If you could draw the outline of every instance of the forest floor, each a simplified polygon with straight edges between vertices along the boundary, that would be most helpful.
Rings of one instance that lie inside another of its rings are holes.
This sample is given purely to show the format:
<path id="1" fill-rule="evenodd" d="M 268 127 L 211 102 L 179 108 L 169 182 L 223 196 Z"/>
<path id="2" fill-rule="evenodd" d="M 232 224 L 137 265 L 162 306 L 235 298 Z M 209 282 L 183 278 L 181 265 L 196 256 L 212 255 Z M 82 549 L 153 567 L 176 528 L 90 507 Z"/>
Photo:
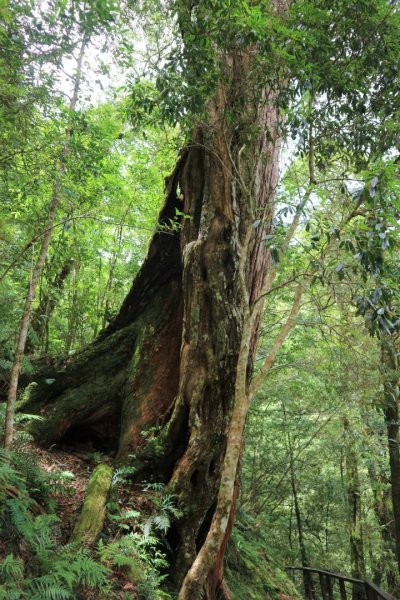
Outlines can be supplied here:
<path id="1" fill-rule="evenodd" d="M 39 467 L 49 476 L 53 489 L 50 496 L 57 502 L 57 515 L 60 520 L 61 539 L 62 543 L 66 543 L 69 539 L 77 517 L 77 512 L 83 504 L 87 484 L 94 466 L 90 464 L 87 460 L 73 451 L 65 450 L 58 448 L 44 449 L 32 443 L 26 443 L 23 448 L 24 452 L 28 453 L 34 457 Z M 54 473 L 54 479 L 51 478 Z"/>
<path id="2" fill-rule="evenodd" d="M 49 449 L 45 449 L 29 441 L 23 447 L 23 452 L 32 456 L 37 464 L 49 477 L 52 489 L 51 498 L 55 500 L 57 507 L 57 515 L 60 520 L 62 543 L 68 542 L 84 500 L 88 482 L 93 471 L 97 464 L 109 461 L 109 457 L 94 451 L 91 444 L 77 443 L 72 446 L 54 446 Z M 154 508 L 154 494 L 148 491 L 143 491 L 143 485 L 120 481 L 113 485 L 113 500 L 118 506 L 118 510 L 121 514 L 125 511 L 134 509 L 145 515 L 151 514 Z"/>
<path id="3" fill-rule="evenodd" d="M 79 442 L 44 449 L 32 442 L 25 442 L 19 445 L 18 451 L 36 464 L 44 474 L 48 487 L 48 499 L 54 501 L 54 507 L 58 520 L 56 538 L 60 548 L 69 542 L 84 501 L 87 487 L 91 475 L 97 464 L 111 461 L 110 457 L 95 451 L 91 445 Z M 276 600 L 299 600 L 299 596 L 284 572 L 271 562 L 262 540 L 250 535 L 247 526 L 243 530 L 240 526 L 234 531 L 227 556 L 226 566 L 228 583 L 235 592 L 233 596 L 236 600 L 260 600 L 267 597 Z M 122 532 L 130 531 L 142 534 L 146 521 L 154 524 L 156 515 L 172 518 L 172 514 L 168 504 L 164 504 L 162 487 L 152 484 L 136 484 L 123 477 L 119 478 L 117 469 L 116 480 L 112 487 L 108 503 L 109 513 L 104 525 L 104 539 L 106 544 L 120 538 Z M 109 563 L 109 579 L 118 598 L 140 597 L 138 586 L 133 581 L 128 567 L 113 565 Z M 20 544 L 18 550 L 20 556 L 28 563 L 30 559 L 24 544 Z M 98 600 L 97 591 L 86 590 L 85 600 Z M 9 549 L 0 540 L 0 560 L 7 555 Z M 35 504 L 35 515 L 46 511 L 43 504 Z M 144 567 L 143 559 L 139 557 L 139 563 Z"/>
<path id="4" fill-rule="evenodd" d="M 31 462 L 43 472 L 47 486 L 47 499 L 54 503 L 54 509 L 58 519 L 57 527 L 53 531 L 60 547 L 69 543 L 75 525 L 83 505 L 89 480 L 97 464 L 111 461 L 110 457 L 94 451 L 91 445 L 78 442 L 73 445 L 55 446 L 45 449 L 29 441 L 18 444 L 18 453 L 26 458 L 28 464 Z M 154 511 L 158 493 L 151 490 L 145 490 L 143 485 L 135 484 L 122 478 L 113 484 L 109 499 L 109 506 L 112 514 L 122 516 L 115 518 L 109 516 L 104 525 L 105 540 L 111 541 L 116 539 L 121 535 L 119 530 L 121 526 L 132 531 L 141 531 L 141 524 L 129 519 L 124 519 L 122 515 L 129 511 L 148 519 Z M 128 591 L 136 597 L 137 587 L 132 583 L 128 567 L 107 564 L 109 571 L 109 578 L 118 597 L 125 598 Z M 45 503 L 33 501 L 33 516 L 48 512 Z M 18 545 L 18 554 L 28 563 L 30 559 L 25 543 L 21 541 Z M 10 547 L 0 538 L 0 562 L 9 552 Z M 98 600 L 97 591 L 86 590 L 85 600 Z M 16 488 L 10 487 L 7 492 L 9 496 L 15 497 L 19 494 Z"/>

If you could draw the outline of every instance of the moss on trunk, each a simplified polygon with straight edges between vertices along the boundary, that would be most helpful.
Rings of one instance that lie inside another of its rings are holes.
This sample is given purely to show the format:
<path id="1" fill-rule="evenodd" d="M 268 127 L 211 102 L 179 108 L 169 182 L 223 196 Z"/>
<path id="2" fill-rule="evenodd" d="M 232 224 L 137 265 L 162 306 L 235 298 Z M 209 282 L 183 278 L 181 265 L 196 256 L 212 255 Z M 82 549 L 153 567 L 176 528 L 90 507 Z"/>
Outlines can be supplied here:
<path id="1" fill-rule="evenodd" d="M 232 417 L 237 399 L 236 386 L 239 353 L 242 345 L 245 308 L 249 310 L 249 299 L 257 296 L 268 260 L 268 250 L 261 234 L 271 226 L 273 197 L 276 184 L 279 147 L 277 140 L 275 94 L 263 98 L 261 107 L 251 101 L 243 102 L 244 92 L 251 83 L 252 71 L 247 53 L 238 53 L 228 59 L 226 80 L 209 104 L 209 124 L 197 126 L 191 143 L 183 153 L 167 185 L 166 200 L 159 219 L 160 227 L 153 237 L 146 259 L 116 318 L 91 347 L 72 359 L 63 372 L 46 376 L 55 380 L 50 384 L 40 382 L 26 409 L 43 414 L 46 422 L 31 425 L 36 438 L 49 446 L 76 428 L 89 438 L 96 429 L 118 440 L 118 461 L 128 462 L 133 454 L 146 479 L 161 476 L 182 507 L 182 515 L 172 526 L 167 536 L 171 552 L 170 584 L 177 591 L 203 545 L 214 516 Z M 212 559 L 214 563 L 199 584 L 199 593 L 212 600 L 223 587 L 222 561 L 226 540 L 222 540 Z M 228 114 L 242 115 L 241 129 L 232 128 Z M 251 333 L 251 348 L 255 347 L 258 334 L 258 321 Z M 263 229 L 251 227 L 256 216 L 263 220 Z M 241 368 L 244 394 L 249 379 Z M 249 353 L 247 375 L 251 374 L 253 352 Z M 239 456 L 241 441 L 237 439 L 235 455 Z M 119 420 L 119 429 L 106 426 Z M 172 222 L 177 223 L 173 230 L 164 231 Z"/>
<path id="2" fill-rule="evenodd" d="M 101 439 L 104 443 L 116 446 L 119 434 L 122 391 L 126 380 L 126 372 L 137 337 L 135 324 L 98 343 L 91 346 L 75 356 L 71 362 L 47 373 L 46 377 L 38 379 L 38 383 L 20 410 L 30 413 L 38 413 L 44 417 L 43 421 L 35 421 L 30 424 L 29 431 L 42 445 L 49 446 L 59 441 L 73 428 L 81 428 L 84 436 Z"/>

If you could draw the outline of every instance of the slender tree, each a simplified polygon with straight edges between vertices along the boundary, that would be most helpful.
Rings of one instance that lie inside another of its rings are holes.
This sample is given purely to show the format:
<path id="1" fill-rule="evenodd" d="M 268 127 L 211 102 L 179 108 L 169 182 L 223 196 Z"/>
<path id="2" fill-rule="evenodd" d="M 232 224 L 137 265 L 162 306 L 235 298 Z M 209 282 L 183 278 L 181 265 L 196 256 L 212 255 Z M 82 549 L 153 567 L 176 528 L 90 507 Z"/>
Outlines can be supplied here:
<path id="1" fill-rule="evenodd" d="M 72 132 L 70 124 L 67 129 L 61 156 L 55 177 L 52 196 L 49 206 L 45 230 L 42 236 L 38 256 L 30 277 L 27 295 L 25 299 L 22 317 L 20 323 L 8 389 L 5 423 L 4 447 L 9 450 L 13 444 L 14 421 L 15 404 L 17 396 L 18 383 L 21 366 L 21 360 L 25 350 L 33 303 L 37 287 L 46 258 L 50 243 L 57 210 L 62 196 L 62 180 L 65 168 L 65 163 L 69 152 L 69 148 Z M 82 70 L 84 54 L 90 39 L 85 32 L 80 45 L 73 85 L 73 91 L 69 107 L 70 113 L 73 113 L 76 109 L 82 77 Z"/>
<path id="2" fill-rule="evenodd" d="M 396 554 L 399 572 L 400 572 L 400 456 L 399 452 L 400 442 L 400 427 L 399 423 L 400 415 L 399 385 L 400 375 L 398 363 L 398 355 L 393 337 L 383 335 L 381 341 L 382 373 L 384 385 L 384 391 L 383 410 L 386 422 L 389 457 L 391 493 L 393 511 Z"/>
<path id="3" fill-rule="evenodd" d="M 308 556 L 304 534 L 303 520 L 302 517 L 298 489 L 298 482 L 296 476 L 296 468 L 291 434 L 286 422 L 287 421 L 287 417 L 285 405 L 283 403 L 282 408 L 286 431 L 286 437 L 289 460 L 290 482 L 292 492 L 293 504 L 295 515 L 297 528 L 297 532 L 300 551 L 301 563 L 303 567 L 310 567 Z M 306 598 L 311 599 L 315 597 L 315 593 L 311 574 L 307 571 L 303 571 L 303 582 Z"/>
<path id="4" fill-rule="evenodd" d="M 365 564 L 362 521 L 361 490 L 359 475 L 358 460 L 357 453 L 354 447 L 354 443 L 349 420 L 346 416 L 343 419 L 343 424 L 345 439 L 345 474 L 347 490 L 348 509 L 349 513 L 348 519 L 350 543 L 350 552 L 352 576 L 358 579 L 365 579 Z M 353 588 L 353 600 L 363 597 L 363 591 L 357 589 L 355 585 Z"/>

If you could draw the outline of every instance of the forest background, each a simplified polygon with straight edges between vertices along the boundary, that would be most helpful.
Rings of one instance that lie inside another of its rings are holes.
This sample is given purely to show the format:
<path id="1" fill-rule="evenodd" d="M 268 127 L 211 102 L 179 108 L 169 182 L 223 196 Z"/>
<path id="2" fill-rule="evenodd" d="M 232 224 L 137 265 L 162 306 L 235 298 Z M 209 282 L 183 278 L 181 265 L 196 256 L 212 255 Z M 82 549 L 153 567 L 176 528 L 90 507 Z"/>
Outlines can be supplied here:
<path id="1" fill-rule="evenodd" d="M 41 470 L 24 468 L 31 447 L 26 425 L 41 429 L 40 417 L 25 413 L 38 372 L 63 360 L 67 365 L 115 319 L 136 275 L 140 272 L 154 230 L 166 237 L 179 233 L 192 218 L 180 210 L 160 225 L 157 217 L 170 174 L 195 125 L 202 122 L 220 74 L 214 53 L 229 48 L 258 48 L 259 68 L 278 94 L 279 118 L 273 127 L 281 142 L 280 176 L 271 213 L 255 215 L 251 228 L 261 236 L 269 257 L 269 286 L 264 288 L 260 343 L 256 355 L 251 393 L 254 397 L 247 419 L 236 523 L 226 559 L 227 581 L 234 598 L 258 598 L 281 593 L 296 594 L 280 569 L 289 564 L 314 565 L 368 579 L 394 594 L 399 594 L 400 542 L 399 357 L 399 101 L 400 16 L 395 2 L 294 2 L 281 18 L 270 3 L 239 0 L 201 3 L 189 33 L 182 34 L 182 16 L 190 3 L 126 2 L 0 1 L 0 382 L 5 401 L 16 357 L 20 384 L 13 434 L 15 452 L 1 454 L 0 478 L 2 482 L 0 594 L 5 598 L 89 598 L 112 593 L 145 598 L 170 597 L 167 530 L 186 508 L 154 478 L 141 491 L 144 507 L 110 500 L 108 532 L 95 549 L 71 550 L 64 533 L 62 554 L 55 558 L 60 526 L 55 505 L 35 515 L 27 497 L 44 506 L 54 492 L 62 496 L 71 484 L 68 468 L 47 479 Z M 91 467 L 115 451 L 111 441 L 93 437 L 86 459 Z M 129 486 L 132 465 L 119 467 L 115 485 Z M 26 343 L 18 356 L 19 328 L 28 314 Z M 37 273 L 37 285 L 27 310 L 27 291 Z M 159 423 L 143 432 L 145 439 L 157 438 Z M 240 116 L 229 114 L 234 127 L 241 127 Z M 61 575 L 72 560 L 71 575 Z M 43 265 L 36 269 L 44 247 Z M 50 375 L 44 385 L 55 383 Z"/>

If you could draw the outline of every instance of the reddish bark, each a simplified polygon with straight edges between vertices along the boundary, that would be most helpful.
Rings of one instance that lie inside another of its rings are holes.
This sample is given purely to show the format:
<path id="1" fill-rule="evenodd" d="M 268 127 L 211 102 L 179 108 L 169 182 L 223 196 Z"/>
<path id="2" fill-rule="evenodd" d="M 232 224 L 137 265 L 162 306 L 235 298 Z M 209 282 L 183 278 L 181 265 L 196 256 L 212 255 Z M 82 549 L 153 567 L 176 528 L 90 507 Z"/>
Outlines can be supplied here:
<path id="1" fill-rule="evenodd" d="M 239 52 L 227 58 L 225 83 L 219 87 L 208 107 L 209 122 L 195 129 L 190 146 L 183 153 L 167 185 L 166 200 L 159 219 L 160 226 L 150 245 L 147 257 L 118 315 L 89 350 L 79 356 L 79 367 L 73 362 L 46 393 L 44 412 L 48 415 L 45 442 L 52 443 L 69 428 L 88 423 L 94 414 L 109 414 L 122 415 L 118 454 L 120 461 L 135 453 L 138 472 L 162 476 L 183 507 L 182 517 L 172 525 L 168 535 L 171 549 L 171 583 L 177 591 L 207 537 L 216 508 L 231 421 L 237 397 L 237 378 L 244 326 L 244 314 L 248 314 L 262 287 L 269 258 L 263 235 L 272 227 L 273 200 L 278 174 L 278 144 L 276 97 L 274 92 L 265 92 L 261 100 L 243 103 L 243 95 L 252 84 L 251 53 Z M 208 599 L 229 597 L 223 578 L 223 556 L 233 523 L 237 487 L 229 500 L 229 518 L 222 541 L 217 548 L 209 572 L 195 594 L 205 593 Z M 245 396 L 257 341 L 261 308 L 259 303 L 247 347 L 242 391 Z M 161 425 L 156 456 L 153 446 L 143 444 L 142 428 Z M 188 215 L 173 232 L 162 230 L 170 220 L 176 221 L 176 208 Z M 240 128 L 227 121 L 228 112 L 241 112 Z M 236 438 L 241 436 L 246 410 L 245 406 L 235 431 Z M 76 390 L 76 404 L 71 411 L 71 386 Z M 43 426 L 37 423 L 37 436 L 43 438 Z M 263 224 L 252 229 L 253 221 L 261 218 Z M 109 356 L 112 367 L 104 363 L 104 356 Z"/>

